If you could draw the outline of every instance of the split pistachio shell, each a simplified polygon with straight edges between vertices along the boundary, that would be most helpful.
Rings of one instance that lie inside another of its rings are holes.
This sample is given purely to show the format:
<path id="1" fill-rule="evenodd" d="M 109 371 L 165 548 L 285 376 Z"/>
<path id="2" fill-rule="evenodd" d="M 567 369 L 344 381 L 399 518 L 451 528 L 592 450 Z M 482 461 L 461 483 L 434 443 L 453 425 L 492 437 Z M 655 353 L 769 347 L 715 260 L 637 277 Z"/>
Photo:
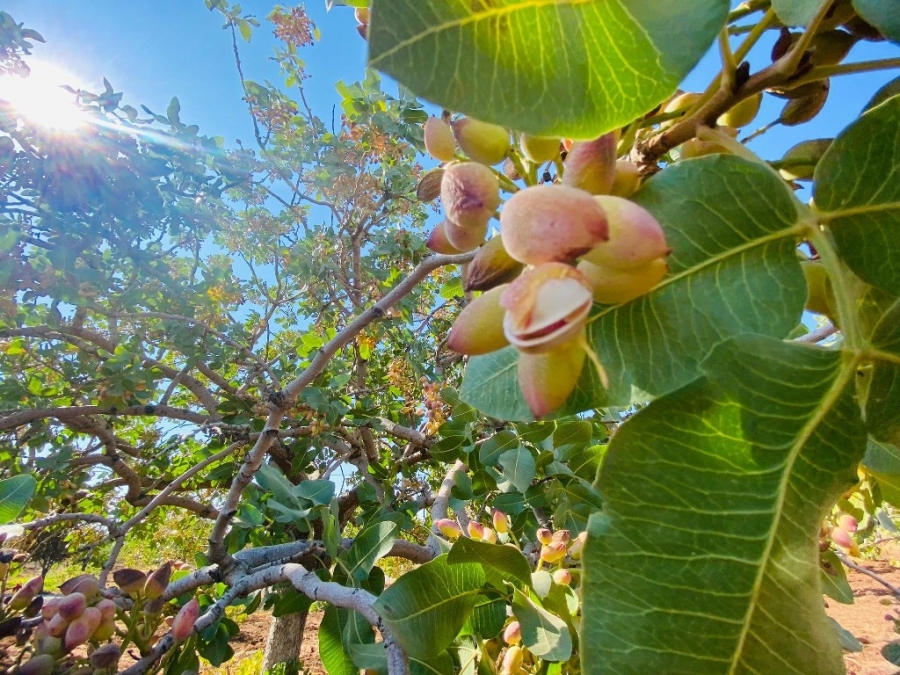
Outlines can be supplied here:
<path id="1" fill-rule="evenodd" d="M 660 224 L 650 213 L 640 206 L 626 199 L 609 195 L 602 195 L 594 198 L 606 212 L 609 231 L 609 239 L 591 250 L 583 259 L 595 264 L 623 270 L 638 268 L 657 258 L 665 257 L 670 251 Z"/>
<path id="2" fill-rule="evenodd" d="M 499 181 L 489 168 L 474 162 L 455 162 L 446 166 L 441 181 L 441 198 L 447 219 L 461 227 L 470 228 L 480 228 L 486 225 L 493 215 L 500 203 Z"/>

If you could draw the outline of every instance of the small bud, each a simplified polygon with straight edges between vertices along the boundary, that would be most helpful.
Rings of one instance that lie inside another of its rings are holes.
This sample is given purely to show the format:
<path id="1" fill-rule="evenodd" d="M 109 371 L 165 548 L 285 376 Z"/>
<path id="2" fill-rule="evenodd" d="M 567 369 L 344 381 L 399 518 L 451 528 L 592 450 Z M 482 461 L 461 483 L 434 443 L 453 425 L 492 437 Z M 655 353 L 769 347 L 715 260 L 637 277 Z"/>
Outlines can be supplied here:
<path id="1" fill-rule="evenodd" d="M 667 263 L 663 259 L 659 258 L 635 269 L 619 270 L 603 266 L 594 265 L 586 261 L 579 262 L 578 268 L 590 281 L 593 288 L 593 299 L 597 302 L 610 305 L 617 305 L 629 302 L 646 294 L 665 278 L 668 271 Z"/>
<path id="2" fill-rule="evenodd" d="M 591 141 L 574 143 L 565 160 L 565 171 L 562 178 L 563 185 L 584 190 L 593 195 L 608 194 L 613 183 L 616 165 L 617 133 L 611 132 Z"/>
<path id="3" fill-rule="evenodd" d="M 8 605 L 10 609 L 17 610 L 23 610 L 28 607 L 34 598 L 41 593 L 43 586 L 43 576 L 39 575 L 28 580 L 11 598 Z"/>
<path id="4" fill-rule="evenodd" d="M 503 634 L 503 638 L 504 642 L 510 645 L 515 645 L 521 642 L 521 630 L 520 623 L 514 620 L 505 627 Z"/>
<path id="5" fill-rule="evenodd" d="M 570 531 L 565 529 L 561 530 L 553 531 L 552 537 L 552 541 L 558 541 L 567 544 L 570 539 Z"/>
<path id="6" fill-rule="evenodd" d="M 431 156 L 439 161 L 444 162 L 450 161 L 454 159 L 456 151 L 456 143 L 453 132 L 449 124 L 437 117 L 430 116 L 426 122 L 423 129 L 424 139 L 424 143 L 427 151 Z"/>
<path id="7" fill-rule="evenodd" d="M 499 533 L 505 533 L 509 531 L 509 520 L 507 515 L 503 512 L 497 509 L 494 509 L 492 516 L 493 525 L 495 530 Z"/>
<path id="8" fill-rule="evenodd" d="M 474 162 L 455 162 L 446 166 L 441 181 L 441 199 L 448 220 L 463 228 L 481 228 L 489 222 L 500 203 L 499 181 L 488 167 Z"/>
<path id="9" fill-rule="evenodd" d="M 554 160 L 559 156 L 560 146 L 560 139 L 553 137 L 540 137 L 522 133 L 520 136 L 520 145 L 522 152 L 529 161 L 533 163 L 538 164 Z"/>
<path id="10" fill-rule="evenodd" d="M 562 569 L 554 570 L 552 577 L 555 583 L 562 586 L 569 586 L 572 581 L 572 575 L 569 569 Z"/>
<path id="11" fill-rule="evenodd" d="M 33 657 L 26 662 L 20 665 L 16 671 L 16 675 L 51 675 L 55 665 L 55 659 L 50 654 L 40 654 Z"/>
<path id="12" fill-rule="evenodd" d="M 458 539 L 462 534 L 462 530 L 457 522 L 448 518 L 444 518 L 435 522 L 435 524 L 442 535 L 451 541 Z"/>
<path id="13" fill-rule="evenodd" d="M 629 198 L 638 188 L 640 184 L 640 174 L 637 165 L 628 160 L 621 159 L 616 161 L 616 168 L 613 183 L 610 189 L 610 194 L 614 196 L 625 198 Z"/>
<path id="14" fill-rule="evenodd" d="M 76 592 L 62 597 L 57 604 L 57 613 L 66 620 L 70 622 L 82 614 L 87 605 L 85 596 L 81 592 Z"/>
<path id="15" fill-rule="evenodd" d="M 517 675 L 521 669 L 524 655 L 523 649 L 517 645 L 513 645 L 508 648 L 502 662 L 501 671 L 504 675 Z"/>
<path id="16" fill-rule="evenodd" d="M 551 542 L 541 547 L 540 560 L 549 564 L 554 564 L 562 560 L 566 554 L 566 545 L 561 542 Z"/>
<path id="17" fill-rule="evenodd" d="M 144 597 L 150 600 L 154 600 L 163 594 L 170 580 L 172 571 L 172 566 L 171 562 L 166 562 L 149 576 L 144 586 Z"/>
<path id="18" fill-rule="evenodd" d="M 604 210 L 607 216 L 609 239 L 597 246 L 585 255 L 582 259 L 594 264 L 622 270 L 639 268 L 653 260 L 668 255 L 670 251 L 663 230 L 654 216 L 637 204 L 626 199 L 608 195 L 594 197 Z"/>
<path id="19" fill-rule="evenodd" d="M 175 640 L 179 642 L 186 640 L 192 633 L 196 622 L 199 616 L 200 607 L 197 598 L 193 598 L 183 606 L 175 617 L 172 626 L 172 634 Z"/>
<path id="20" fill-rule="evenodd" d="M 858 529 L 858 520 L 850 514 L 841 514 L 837 521 L 839 527 L 849 533 L 855 533 Z"/>
<path id="21" fill-rule="evenodd" d="M 578 335 L 585 325 L 592 305 L 592 288 L 589 280 L 575 268 L 562 263 L 546 263 L 526 271 L 502 291 L 499 302 L 506 310 L 503 325 L 503 330 L 508 341 L 521 351 L 532 353 L 543 353 L 548 352 L 571 340 Z"/>
<path id="22" fill-rule="evenodd" d="M 471 118 L 462 118 L 452 122 L 451 126 L 458 145 L 467 156 L 476 162 L 490 166 L 500 163 L 506 156 L 510 144 L 508 131 L 500 126 L 484 122 Z"/>
<path id="23" fill-rule="evenodd" d="M 469 537 L 475 540 L 482 540 L 484 532 L 484 527 L 479 523 L 475 521 L 470 521 L 467 525 L 467 529 Z"/>
<path id="24" fill-rule="evenodd" d="M 581 532 L 571 543 L 568 550 L 568 555 L 574 560 L 580 560 L 582 556 L 584 546 L 587 536 L 587 532 Z"/>
<path id="25" fill-rule="evenodd" d="M 539 419 L 558 409 L 563 405 L 574 390 L 580 377 L 586 357 L 585 351 L 574 340 L 545 353 L 532 354 L 520 351 L 517 367 L 518 382 L 524 398 L 534 416 Z"/>
<path id="26" fill-rule="evenodd" d="M 444 220 L 435 226 L 425 243 L 428 248 L 436 253 L 447 255 L 456 255 L 463 252 L 452 245 L 447 237 L 447 229 L 448 221 Z"/>
<path id="27" fill-rule="evenodd" d="M 122 591 L 130 595 L 133 595 L 142 591 L 147 579 L 146 575 L 142 572 L 138 570 L 130 568 L 124 568 L 113 572 L 113 579 Z"/>
<path id="28" fill-rule="evenodd" d="M 561 185 L 538 185 L 528 187 L 514 194 L 505 204 L 500 214 L 501 232 L 504 247 L 510 256 L 524 264 L 537 265 L 548 262 L 572 262 L 608 238 L 608 229 L 606 215 L 601 206 L 585 191 Z"/>
<path id="29" fill-rule="evenodd" d="M 487 543 L 496 544 L 497 542 L 497 536 L 495 531 L 489 527 L 484 526 L 482 534 L 482 540 Z"/>
<path id="30" fill-rule="evenodd" d="M 490 290 L 476 298 L 464 308 L 455 321 L 446 342 L 448 348 L 458 353 L 473 355 L 486 354 L 502 348 L 509 344 L 504 332 L 504 318 L 506 311 L 500 304 L 500 298 L 507 286 L 503 285 Z"/>
<path id="31" fill-rule="evenodd" d="M 539 542 L 544 545 L 551 543 L 553 539 L 553 535 L 552 531 L 546 528 L 541 528 L 537 530 L 536 535 Z"/>
<path id="32" fill-rule="evenodd" d="M 94 668 L 102 670 L 112 670 L 118 663 L 121 656 L 121 650 L 118 644 L 109 643 L 99 647 L 92 652 L 89 658 L 90 663 Z"/>
<path id="33" fill-rule="evenodd" d="M 100 624 L 102 616 L 100 611 L 94 607 L 87 607 L 80 616 L 69 624 L 65 634 L 64 647 L 67 652 L 88 641 Z"/>
<path id="34" fill-rule="evenodd" d="M 417 185 L 416 192 L 417 199 L 422 202 L 429 202 L 435 199 L 440 195 L 442 179 L 444 174 L 444 168 L 434 168 L 424 174 Z"/>
<path id="35" fill-rule="evenodd" d="M 504 247 L 502 237 L 496 236 L 488 240 L 479 248 L 466 273 L 464 281 L 464 291 L 487 291 L 501 284 L 507 283 L 518 277 L 524 268 L 524 265 L 511 257 Z"/>
<path id="36" fill-rule="evenodd" d="M 63 595 L 69 595 L 76 592 L 81 592 L 89 603 L 98 594 L 100 587 L 99 579 L 96 576 L 88 574 L 83 574 L 68 580 L 60 585 L 60 590 Z"/>

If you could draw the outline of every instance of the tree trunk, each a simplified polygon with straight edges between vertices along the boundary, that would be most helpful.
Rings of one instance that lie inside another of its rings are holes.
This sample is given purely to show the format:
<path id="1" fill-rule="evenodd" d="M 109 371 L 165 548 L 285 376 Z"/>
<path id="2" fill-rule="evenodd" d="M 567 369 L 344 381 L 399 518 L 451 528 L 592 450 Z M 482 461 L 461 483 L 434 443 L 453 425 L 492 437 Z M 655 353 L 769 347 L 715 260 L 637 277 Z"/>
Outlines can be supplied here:
<path id="1" fill-rule="evenodd" d="M 303 637 L 303 634 L 308 613 L 303 611 L 272 619 L 264 653 L 263 674 L 279 663 L 288 662 L 298 658 Z"/>

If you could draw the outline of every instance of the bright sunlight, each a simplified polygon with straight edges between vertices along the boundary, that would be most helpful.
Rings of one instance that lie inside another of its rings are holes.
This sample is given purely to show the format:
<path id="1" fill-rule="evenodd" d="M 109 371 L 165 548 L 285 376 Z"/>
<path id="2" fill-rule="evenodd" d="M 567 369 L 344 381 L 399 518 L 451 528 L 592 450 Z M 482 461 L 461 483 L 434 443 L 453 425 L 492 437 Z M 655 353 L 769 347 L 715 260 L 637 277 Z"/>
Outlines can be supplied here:
<path id="1" fill-rule="evenodd" d="M 61 85 L 77 86 L 76 78 L 61 68 L 46 62 L 34 61 L 29 64 L 31 68 L 31 74 L 24 78 L 14 75 L 0 76 L 0 99 L 6 99 L 24 117 L 36 124 L 47 128 L 65 131 L 75 130 L 86 122 L 86 115 L 76 104 L 74 95 Z"/>

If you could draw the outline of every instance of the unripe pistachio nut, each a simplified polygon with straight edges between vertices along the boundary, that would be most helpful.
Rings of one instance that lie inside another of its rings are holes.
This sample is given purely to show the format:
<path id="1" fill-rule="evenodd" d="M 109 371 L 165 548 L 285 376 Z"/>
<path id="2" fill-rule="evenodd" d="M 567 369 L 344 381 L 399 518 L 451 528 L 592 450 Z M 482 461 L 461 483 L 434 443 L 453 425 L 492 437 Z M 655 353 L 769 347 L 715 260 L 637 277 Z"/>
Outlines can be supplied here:
<path id="1" fill-rule="evenodd" d="M 61 598 L 59 597 L 49 597 L 43 604 L 41 610 L 41 616 L 46 621 L 50 620 L 57 612 L 57 608 Z"/>
<path id="2" fill-rule="evenodd" d="M 609 239 L 588 252 L 582 259 L 597 265 L 624 270 L 638 268 L 658 258 L 665 257 L 670 251 L 663 231 L 657 220 L 641 206 L 626 199 L 609 195 L 602 195 L 595 198 L 604 210 L 607 216 Z"/>
<path id="3" fill-rule="evenodd" d="M 508 648 L 502 662 L 501 671 L 504 675 L 516 675 L 521 669 L 523 661 L 524 655 L 523 649 L 517 645 L 513 645 Z"/>
<path id="4" fill-rule="evenodd" d="M 359 24 L 366 24 L 370 23 L 370 12 L 369 8 L 365 7 L 357 7 L 354 12 L 355 18 Z"/>
<path id="5" fill-rule="evenodd" d="M 532 413 L 537 418 L 542 418 L 561 407 L 566 401 L 574 390 L 580 377 L 587 354 L 576 341 L 557 346 L 553 351 L 538 354 L 520 353 L 517 365 L 518 382 L 524 398 Z"/>
<path id="6" fill-rule="evenodd" d="M 89 658 L 90 664 L 95 668 L 102 670 L 110 670 L 117 665 L 121 655 L 121 650 L 118 644 L 109 643 L 99 647 L 92 652 Z"/>
<path id="7" fill-rule="evenodd" d="M 486 543 L 497 544 L 497 535 L 495 531 L 489 527 L 485 526 L 483 530 L 482 537 L 482 541 L 485 541 Z"/>
<path id="8" fill-rule="evenodd" d="M 136 569 L 128 568 L 124 568 L 113 572 L 113 579 L 117 586 L 124 592 L 130 595 L 141 592 L 147 580 L 146 574 Z"/>
<path id="9" fill-rule="evenodd" d="M 509 342 L 504 331 L 505 310 L 500 303 L 501 294 L 508 288 L 504 285 L 490 290 L 476 298 L 464 308 L 455 321 L 447 338 L 447 347 L 458 353 L 473 355 L 487 354 L 507 346 Z"/>
<path id="10" fill-rule="evenodd" d="M 833 312 L 834 294 L 826 268 L 820 261 L 812 260 L 804 260 L 800 263 L 808 284 L 808 294 L 805 309 L 829 317 L 837 313 Z"/>
<path id="11" fill-rule="evenodd" d="M 574 143 L 565 160 L 565 169 L 562 179 L 562 185 L 584 190 L 594 195 L 609 193 L 614 180 L 616 164 L 617 133 L 611 132 L 591 141 Z"/>
<path id="12" fill-rule="evenodd" d="M 572 581 L 572 573 L 567 569 L 563 568 L 554 571 L 552 575 L 554 582 L 562 586 L 569 586 Z"/>
<path id="13" fill-rule="evenodd" d="M 587 532 L 581 532 L 571 543 L 568 550 L 568 555 L 574 560 L 580 560 L 582 556 L 584 546 L 587 536 Z"/>
<path id="14" fill-rule="evenodd" d="M 782 161 L 790 163 L 779 169 L 779 173 L 787 180 L 813 180 L 815 168 L 821 158 L 832 143 L 834 139 L 812 139 L 799 143 L 792 147 L 784 154 Z"/>
<path id="15" fill-rule="evenodd" d="M 611 305 L 617 305 L 626 303 L 646 294 L 660 282 L 667 275 L 668 267 L 664 259 L 658 258 L 640 267 L 627 270 L 619 270 L 608 267 L 595 265 L 586 261 L 579 263 L 578 268 L 590 281 L 593 287 L 593 297 L 596 302 Z"/>
<path id="16" fill-rule="evenodd" d="M 438 167 L 426 172 L 419 181 L 416 190 L 416 195 L 418 200 L 424 202 L 429 202 L 437 198 L 441 193 L 441 185 L 444 172 L 443 168 Z"/>
<path id="17" fill-rule="evenodd" d="M 727 154 L 728 150 L 724 147 L 713 141 L 704 141 L 697 138 L 692 138 L 685 142 L 679 147 L 680 157 L 681 160 L 687 160 L 714 154 Z"/>
<path id="18" fill-rule="evenodd" d="M 99 579 L 95 576 L 90 574 L 83 574 L 68 580 L 59 586 L 60 592 L 64 595 L 69 595 L 76 592 L 80 592 L 88 602 L 92 601 L 99 591 L 100 587 Z"/>
<path id="19" fill-rule="evenodd" d="M 57 613 L 67 621 L 72 621 L 83 613 L 87 605 L 85 596 L 79 592 L 75 592 L 62 597 L 57 604 Z"/>
<path id="20" fill-rule="evenodd" d="M 154 600 L 162 595 L 169 583 L 172 571 L 172 562 L 167 562 L 162 565 L 149 576 L 144 586 L 144 597 L 149 600 Z"/>
<path id="21" fill-rule="evenodd" d="M 469 117 L 454 120 L 451 124 L 453 133 L 460 148 L 467 156 L 476 162 L 490 166 L 500 163 L 506 157 L 510 144 L 509 134 L 506 129 L 497 125 L 480 121 Z"/>
<path id="22" fill-rule="evenodd" d="M 553 533 L 550 529 L 546 528 L 539 528 L 536 533 L 536 536 L 539 542 L 544 545 L 551 543 L 553 539 Z"/>
<path id="23" fill-rule="evenodd" d="M 92 639 L 97 642 L 104 642 L 112 638 L 115 633 L 115 621 L 114 617 L 108 618 L 104 616 L 93 634 Z"/>
<path id="24" fill-rule="evenodd" d="M 837 522 L 839 527 L 849 533 L 855 533 L 858 529 L 858 520 L 854 516 L 845 513 L 840 515 Z"/>
<path id="25" fill-rule="evenodd" d="M 756 117 L 759 111 L 762 100 L 762 92 L 758 92 L 740 101 L 718 118 L 717 124 L 738 128 L 746 126 L 752 122 Z"/>
<path id="26" fill-rule="evenodd" d="M 510 645 L 515 645 L 521 642 L 521 627 L 519 621 L 514 620 L 506 626 L 503 632 L 503 638 L 504 642 Z"/>
<path id="27" fill-rule="evenodd" d="M 482 244 L 485 240 L 488 229 L 488 224 L 486 221 L 483 225 L 474 227 L 465 227 L 459 226 L 449 220 L 444 220 L 444 230 L 448 243 L 453 247 L 462 252 L 472 251 Z"/>
<path id="28" fill-rule="evenodd" d="M 17 591 L 13 595 L 8 604 L 9 608 L 15 610 L 23 610 L 27 608 L 35 597 L 40 594 L 43 588 L 43 576 L 39 575 L 30 579 Z"/>
<path id="29" fill-rule="evenodd" d="M 165 604 L 162 595 L 154 599 L 146 601 L 142 607 L 142 611 L 147 614 L 159 614 L 162 610 Z"/>
<path id="30" fill-rule="evenodd" d="M 103 599 L 95 606 L 100 610 L 104 620 L 115 619 L 117 608 L 115 602 L 109 599 Z"/>
<path id="31" fill-rule="evenodd" d="M 503 534 L 509 531 L 509 518 L 505 513 L 495 508 L 492 515 L 492 520 L 495 530 L 499 533 Z"/>
<path id="32" fill-rule="evenodd" d="M 478 250 L 466 272 L 463 287 L 465 291 L 487 291 L 499 285 L 507 283 L 518 277 L 524 268 L 524 265 L 510 256 L 503 245 L 502 237 L 495 236 L 485 242 Z"/>
<path id="33" fill-rule="evenodd" d="M 814 37 L 811 46 L 810 63 L 815 66 L 831 66 L 840 63 L 849 53 L 852 48 L 860 38 L 842 30 L 828 30 L 819 33 Z"/>
<path id="34" fill-rule="evenodd" d="M 592 288 L 588 279 L 576 269 L 563 263 L 546 263 L 526 271 L 502 291 L 499 302 L 507 310 L 503 322 L 503 330 L 508 341 L 521 351 L 532 353 L 548 352 L 569 341 L 579 334 L 585 325 L 592 305 Z"/>
<path id="35" fill-rule="evenodd" d="M 624 198 L 628 198 L 637 191 L 640 184 L 640 174 L 637 165 L 629 160 L 621 159 L 616 162 L 615 173 L 613 183 L 610 189 L 610 194 L 616 196 Z"/>
<path id="36" fill-rule="evenodd" d="M 540 556 L 541 561 L 550 564 L 555 564 L 562 560 L 566 554 L 566 545 L 561 542 L 550 542 L 549 544 L 545 544 L 541 549 Z"/>
<path id="37" fill-rule="evenodd" d="M 474 162 L 455 162 L 446 166 L 441 181 L 441 199 L 448 220 L 463 228 L 480 228 L 488 223 L 500 203 L 499 180 L 487 166 Z"/>
<path id="38" fill-rule="evenodd" d="M 45 624 L 49 635 L 56 638 L 62 638 L 65 634 L 68 626 L 70 622 L 57 613 L 50 619 Z"/>
<path id="39" fill-rule="evenodd" d="M 589 193 L 579 189 L 558 185 L 539 185 L 526 188 L 514 194 L 505 204 L 500 216 L 501 232 L 504 247 L 511 257 L 525 264 L 536 265 L 549 262 L 572 262 L 608 238 L 608 226 L 605 212 Z"/>
<path id="40" fill-rule="evenodd" d="M 555 137 L 539 137 L 524 133 L 520 135 L 520 146 L 523 154 L 532 163 L 539 164 L 554 160 L 559 156 L 560 150 L 560 139 Z"/>
<path id="41" fill-rule="evenodd" d="M 552 541 L 559 541 L 567 545 L 571 537 L 570 530 L 565 529 L 554 531 L 552 535 Z"/>
<path id="42" fill-rule="evenodd" d="M 475 521 L 469 521 L 467 525 L 467 531 L 469 537 L 476 540 L 480 540 L 483 538 L 484 530 L 484 526 L 479 523 Z"/>
<path id="43" fill-rule="evenodd" d="M 830 87 L 829 80 L 821 80 L 823 84 L 816 93 L 804 98 L 794 99 L 790 99 L 784 107 L 779 118 L 781 123 L 786 126 L 795 126 L 812 120 L 822 109 L 827 99 Z"/>
<path id="44" fill-rule="evenodd" d="M 39 654 L 46 654 L 55 658 L 62 654 L 62 640 L 58 637 L 54 637 L 48 634 L 34 637 L 34 644 L 35 652 Z"/>
<path id="45" fill-rule="evenodd" d="M 16 671 L 16 675 L 51 675 L 54 669 L 55 663 L 55 659 L 50 654 L 42 654 L 31 657 L 27 662 L 20 665 Z"/>
<path id="46" fill-rule="evenodd" d="M 172 626 L 172 634 L 175 640 L 180 642 L 186 640 L 192 633 L 196 622 L 199 616 L 200 608 L 198 598 L 191 598 L 191 600 L 183 606 L 175 617 Z"/>
<path id="47" fill-rule="evenodd" d="M 462 535 L 462 531 L 458 523 L 454 520 L 447 518 L 436 520 L 435 525 L 444 537 L 451 541 L 458 539 Z"/>
<path id="48" fill-rule="evenodd" d="M 449 242 L 447 236 L 447 227 L 448 221 L 444 220 L 435 226 L 425 243 L 429 249 L 437 253 L 447 255 L 455 255 L 463 252 L 456 248 Z"/>
<path id="49" fill-rule="evenodd" d="M 70 623 L 65 633 L 64 648 L 67 652 L 88 641 L 92 636 L 97 628 L 100 624 L 102 617 L 101 613 L 96 607 L 87 607 L 80 616 Z"/>
<path id="50" fill-rule="evenodd" d="M 455 157 L 456 151 L 456 141 L 452 130 L 449 124 L 438 117 L 430 116 L 424 126 L 423 132 L 426 151 L 434 158 L 442 162 L 446 162 L 450 161 Z"/>
<path id="51" fill-rule="evenodd" d="M 859 549 L 858 545 L 849 532 L 840 527 L 836 527 L 831 531 L 830 536 L 831 540 L 838 546 L 846 550 L 852 555 L 859 555 Z"/>

